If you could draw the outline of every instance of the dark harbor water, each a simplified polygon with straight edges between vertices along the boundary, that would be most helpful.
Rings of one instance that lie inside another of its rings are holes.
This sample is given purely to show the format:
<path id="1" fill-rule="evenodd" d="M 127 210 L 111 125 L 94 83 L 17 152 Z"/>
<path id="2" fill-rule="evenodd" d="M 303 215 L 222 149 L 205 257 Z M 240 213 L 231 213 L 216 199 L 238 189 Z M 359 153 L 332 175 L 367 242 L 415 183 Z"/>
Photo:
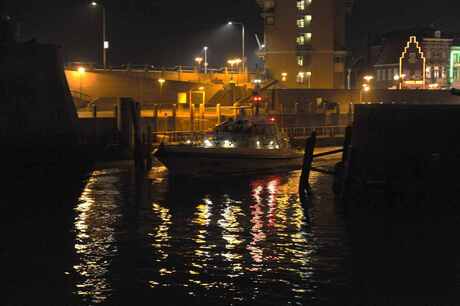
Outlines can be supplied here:
<path id="1" fill-rule="evenodd" d="M 25 212 L 2 217 L 1 249 L 3 305 L 459 305 L 458 219 L 454 213 L 428 211 L 403 213 L 374 210 L 367 214 L 345 214 L 344 206 L 337 204 L 331 191 L 332 177 L 315 173 L 311 179 L 314 195 L 309 203 L 302 206 L 297 195 L 300 172 L 279 175 L 196 182 L 170 181 L 163 167 L 156 166 L 145 180 L 136 176 L 129 165 L 109 165 L 93 171 L 87 181 L 71 189 L 62 181 L 62 195 L 54 186 L 29 193 L 26 187 L 23 195 L 7 200 L 11 203 L 16 199 L 27 200 Z M 54 209 L 39 209 L 47 204 Z"/>

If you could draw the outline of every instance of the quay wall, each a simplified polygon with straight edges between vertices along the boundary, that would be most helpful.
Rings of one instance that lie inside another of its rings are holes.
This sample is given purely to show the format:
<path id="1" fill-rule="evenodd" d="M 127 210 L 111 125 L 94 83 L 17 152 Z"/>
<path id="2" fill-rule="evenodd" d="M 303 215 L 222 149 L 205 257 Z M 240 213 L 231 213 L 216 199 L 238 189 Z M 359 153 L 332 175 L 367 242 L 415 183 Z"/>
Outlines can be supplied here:
<path id="1" fill-rule="evenodd" d="M 183 92 L 198 91 L 200 87 L 204 87 L 205 97 L 206 102 L 209 102 L 218 92 L 223 90 L 227 87 L 231 77 L 229 73 L 211 73 L 207 76 L 203 74 L 182 72 L 174 72 L 115 70 L 88 70 L 82 73 L 74 69 L 66 69 L 65 72 L 71 91 L 77 106 L 83 106 L 90 102 L 99 100 L 104 101 L 108 104 L 115 104 L 118 97 L 131 97 L 142 104 L 147 106 L 154 104 L 172 104 L 178 102 L 178 93 Z M 202 101 L 202 96 L 194 94 L 193 98 L 196 104 Z M 240 79 L 244 87 L 248 86 L 242 81 L 246 78 L 241 75 L 235 76 L 235 80 Z M 159 77 L 165 79 L 165 83 L 161 86 L 158 81 Z M 226 103 L 228 98 L 222 102 Z M 218 101 L 213 104 L 218 103 L 223 101 Z M 230 100 L 227 104 L 231 104 Z"/>
<path id="2" fill-rule="evenodd" d="M 326 110 L 320 106 L 318 99 L 320 98 L 324 101 L 337 102 L 341 114 L 345 114 L 353 112 L 353 105 L 363 103 L 406 104 L 460 104 L 460 97 L 452 95 L 448 90 L 375 90 L 373 89 L 369 92 L 360 92 L 360 90 L 348 90 L 294 89 L 275 89 L 265 93 L 270 108 L 274 111 L 282 113 L 293 113 L 291 114 L 304 113 L 319 114 L 336 112 L 335 109 Z"/>
<path id="3" fill-rule="evenodd" d="M 29 43 L 16 43 L 4 44 L 1 56 L 2 64 L 0 70 L 0 98 L 2 105 L 2 110 L 0 114 L 0 137 L 3 145 L 9 145 L 13 148 L 29 148 L 39 152 L 41 147 L 72 146 L 77 144 L 77 114 L 63 69 L 63 65 L 60 48 L 54 45 L 48 45 L 31 42 Z"/>

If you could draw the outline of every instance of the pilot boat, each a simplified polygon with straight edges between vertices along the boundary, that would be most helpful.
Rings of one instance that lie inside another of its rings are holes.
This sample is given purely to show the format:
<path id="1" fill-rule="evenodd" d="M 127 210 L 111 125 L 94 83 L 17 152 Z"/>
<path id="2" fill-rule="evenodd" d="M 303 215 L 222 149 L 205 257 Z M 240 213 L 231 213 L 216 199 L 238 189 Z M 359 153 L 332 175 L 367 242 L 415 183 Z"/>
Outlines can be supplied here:
<path id="1" fill-rule="evenodd" d="M 287 138 L 282 135 L 274 119 L 263 116 L 256 116 L 250 117 L 240 116 L 235 119 L 230 119 L 217 126 L 201 140 L 197 142 L 188 141 L 183 144 L 161 144 L 153 154 L 159 161 L 167 167 L 170 175 L 190 177 L 209 177 L 223 175 L 247 175 L 265 173 L 274 173 L 300 169 L 303 161 L 303 154 L 292 149 Z"/>

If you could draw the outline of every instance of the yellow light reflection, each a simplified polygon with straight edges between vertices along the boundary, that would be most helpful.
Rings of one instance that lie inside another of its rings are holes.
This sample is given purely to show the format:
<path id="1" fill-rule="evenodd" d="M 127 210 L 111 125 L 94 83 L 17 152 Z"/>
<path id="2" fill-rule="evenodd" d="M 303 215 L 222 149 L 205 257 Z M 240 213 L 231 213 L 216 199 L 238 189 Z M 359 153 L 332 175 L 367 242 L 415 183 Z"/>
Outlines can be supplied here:
<path id="1" fill-rule="evenodd" d="M 117 206 L 115 205 L 118 201 L 119 194 L 114 184 L 118 181 L 116 173 L 111 170 L 106 170 L 102 171 L 94 171 L 88 181 L 79 199 L 79 203 L 75 209 L 76 215 L 74 225 L 76 236 L 76 241 L 74 247 L 79 258 L 79 262 L 73 266 L 74 270 L 81 276 L 81 281 L 76 285 L 77 289 L 75 293 L 95 304 L 102 303 L 110 297 L 112 289 L 110 283 L 107 278 L 108 269 L 110 265 L 110 258 L 113 258 L 117 253 L 116 243 L 114 235 L 115 227 L 120 217 Z"/>

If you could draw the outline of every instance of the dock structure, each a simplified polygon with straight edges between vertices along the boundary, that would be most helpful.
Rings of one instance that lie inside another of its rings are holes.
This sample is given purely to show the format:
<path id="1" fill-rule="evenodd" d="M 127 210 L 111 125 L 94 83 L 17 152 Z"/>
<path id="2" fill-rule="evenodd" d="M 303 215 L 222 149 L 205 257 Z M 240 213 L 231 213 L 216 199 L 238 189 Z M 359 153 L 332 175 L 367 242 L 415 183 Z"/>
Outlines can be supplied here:
<path id="1" fill-rule="evenodd" d="M 453 187 L 456 183 L 451 178 L 460 172 L 460 142 L 458 141 L 460 133 L 460 105 L 357 105 L 352 132 L 351 144 L 347 159 L 344 165 L 344 182 L 342 196 L 349 202 L 374 191 L 379 191 L 390 197 L 407 197 L 412 192 L 425 193 L 436 188 L 447 189 Z"/>

